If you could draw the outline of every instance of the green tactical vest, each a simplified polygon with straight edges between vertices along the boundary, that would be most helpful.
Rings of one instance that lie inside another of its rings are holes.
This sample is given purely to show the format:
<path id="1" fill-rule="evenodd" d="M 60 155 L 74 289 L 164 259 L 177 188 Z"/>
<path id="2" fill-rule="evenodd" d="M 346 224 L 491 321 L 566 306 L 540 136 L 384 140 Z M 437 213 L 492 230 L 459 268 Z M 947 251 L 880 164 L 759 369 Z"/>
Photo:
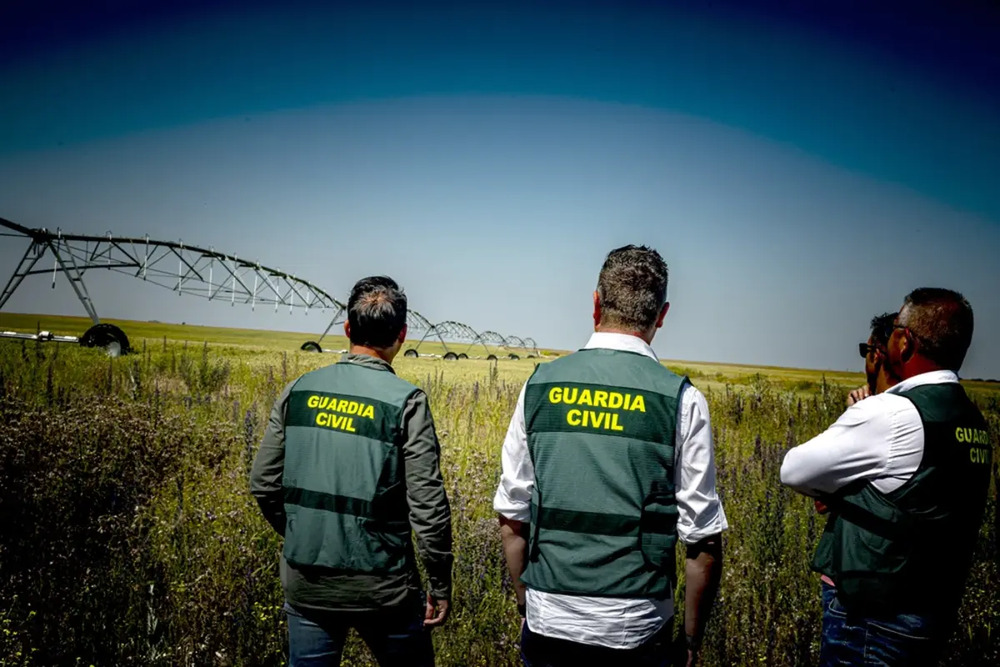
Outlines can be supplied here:
<path id="1" fill-rule="evenodd" d="M 919 412 L 924 428 L 924 454 L 919 468 L 910 480 L 890 493 L 880 493 L 869 481 L 850 486 L 838 493 L 812 563 L 813 569 L 832 578 L 838 588 L 838 597 L 847 609 L 866 615 L 917 613 L 946 618 L 956 613 L 983 516 L 991 471 L 992 446 L 985 420 L 958 383 L 923 385 L 898 394 L 910 400 Z"/>
<path id="2" fill-rule="evenodd" d="M 590 348 L 538 366 L 526 385 L 524 403 L 528 447 L 534 470 L 528 560 L 521 580 L 534 589 L 548 592 L 597 596 L 667 598 L 676 584 L 675 559 L 677 509 L 674 491 L 675 424 L 680 390 L 685 380 L 648 357 L 637 353 Z"/>
<path id="3" fill-rule="evenodd" d="M 349 572 L 388 573 L 407 567 L 413 557 L 402 463 L 401 436 L 402 411 L 409 397 L 418 389 L 389 372 L 342 361 L 304 375 L 292 386 L 285 419 L 284 505 L 287 517 L 283 554 L 288 563 L 299 566 L 317 566 Z"/>

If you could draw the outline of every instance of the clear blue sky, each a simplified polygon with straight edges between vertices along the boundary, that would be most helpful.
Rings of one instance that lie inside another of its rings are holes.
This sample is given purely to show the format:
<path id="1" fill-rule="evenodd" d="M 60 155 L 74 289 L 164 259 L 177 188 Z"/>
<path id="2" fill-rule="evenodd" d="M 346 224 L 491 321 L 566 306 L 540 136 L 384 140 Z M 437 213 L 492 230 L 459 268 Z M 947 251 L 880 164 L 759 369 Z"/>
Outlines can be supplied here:
<path id="1" fill-rule="evenodd" d="M 165 6 L 110 1 L 96 8 L 44 2 L 0 10 L 0 215 L 25 225 L 99 234 L 137 235 L 209 246 L 294 272 L 343 299 L 358 276 L 387 272 L 405 285 L 412 306 L 434 321 L 451 319 L 567 349 L 583 345 L 590 329 L 590 296 L 606 251 L 629 242 L 657 247 L 670 264 L 670 314 L 654 345 L 661 357 L 858 370 L 857 347 L 873 314 L 897 309 L 908 290 L 926 284 L 962 290 L 974 305 L 978 330 L 963 375 L 1000 377 L 1000 353 L 988 344 L 1000 330 L 1000 85 L 999 10 L 960 2 L 947 12 L 845 3 L 715 3 L 703 9 L 632 3 L 573 3 L 532 9 L 517 3 L 474 8 L 469 3 L 326 8 L 300 3 L 281 9 L 183 0 Z M 101 315 L 321 332 L 323 318 L 211 304 L 127 279 L 95 275 L 86 278 Z M 25 283 L 6 311 L 83 313 L 67 285 L 38 278 Z M 25 246 L 2 238 L 0 265 L 9 271 Z"/>

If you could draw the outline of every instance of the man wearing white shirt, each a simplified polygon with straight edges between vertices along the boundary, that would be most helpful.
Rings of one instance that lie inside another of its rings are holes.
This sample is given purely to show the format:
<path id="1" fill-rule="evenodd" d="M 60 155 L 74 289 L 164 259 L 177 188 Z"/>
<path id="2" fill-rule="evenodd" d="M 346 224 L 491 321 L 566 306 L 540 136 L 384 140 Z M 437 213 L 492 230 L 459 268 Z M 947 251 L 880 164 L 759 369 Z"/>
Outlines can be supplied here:
<path id="1" fill-rule="evenodd" d="M 934 664 L 947 636 L 959 604 L 982 519 L 989 482 L 993 449 L 985 420 L 963 390 L 957 375 L 972 339 L 973 315 L 968 301 L 955 291 L 923 287 L 908 294 L 892 328 L 883 365 L 885 391 L 855 403 L 826 431 L 788 452 L 781 468 L 781 481 L 799 492 L 822 500 L 832 511 L 811 566 L 824 576 L 821 665 L 861 664 L 912 665 Z"/>
<path id="2" fill-rule="evenodd" d="M 675 546 L 678 538 L 687 545 L 685 617 L 688 662 L 693 665 L 721 575 L 721 532 L 729 526 L 716 491 L 713 444 L 707 404 L 701 392 L 660 364 L 650 345 L 667 312 L 667 267 L 658 253 L 646 247 L 627 246 L 611 252 L 604 263 L 593 298 L 595 331 L 583 350 L 539 366 L 523 388 L 502 449 L 502 476 L 493 502 L 500 519 L 504 549 L 522 615 L 522 658 L 528 667 L 574 665 L 606 660 L 608 664 L 667 665 L 671 657 L 675 578 Z"/>

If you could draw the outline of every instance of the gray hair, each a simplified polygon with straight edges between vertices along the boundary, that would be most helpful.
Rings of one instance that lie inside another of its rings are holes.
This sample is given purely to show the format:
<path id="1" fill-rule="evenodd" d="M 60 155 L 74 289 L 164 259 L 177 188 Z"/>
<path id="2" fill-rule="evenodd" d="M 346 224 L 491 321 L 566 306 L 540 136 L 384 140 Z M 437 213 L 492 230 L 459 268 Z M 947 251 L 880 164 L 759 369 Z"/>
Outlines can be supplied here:
<path id="1" fill-rule="evenodd" d="M 917 340 L 920 354 L 942 367 L 956 372 L 960 369 L 972 340 L 974 325 L 973 311 L 968 301 L 958 292 L 941 288 L 917 288 L 906 296 L 899 314 L 899 324 L 907 327 Z"/>
<path id="2" fill-rule="evenodd" d="M 645 331 L 654 325 L 666 300 L 668 277 L 667 265 L 657 251 L 645 246 L 628 245 L 609 252 L 600 272 L 597 289 L 601 305 L 601 324 L 636 332 Z"/>

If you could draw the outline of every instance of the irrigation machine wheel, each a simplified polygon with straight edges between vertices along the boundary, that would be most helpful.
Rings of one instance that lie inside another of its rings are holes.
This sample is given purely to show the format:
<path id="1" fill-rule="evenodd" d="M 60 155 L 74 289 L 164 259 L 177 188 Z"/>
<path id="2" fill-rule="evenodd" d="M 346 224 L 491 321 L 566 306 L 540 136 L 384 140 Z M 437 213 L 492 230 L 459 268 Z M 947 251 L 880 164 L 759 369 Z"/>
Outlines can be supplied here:
<path id="1" fill-rule="evenodd" d="M 518 355 L 514 353 L 510 353 L 508 356 L 509 359 L 514 360 L 518 360 L 519 358 L 519 356 Z"/>
<path id="2" fill-rule="evenodd" d="M 490 361 L 497 361 L 498 357 L 494 354 L 490 354 L 487 356 L 487 360 Z"/>
<path id="3" fill-rule="evenodd" d="M 102 347 L 110 357 L 116 357 L 128 354 L 131 350 L 127 336 L 119 327 L 108 323 L 98 323 L 88 329 L 79 340 L 80 345 L 86 347 Z"/>
<path id="4" fill-rule="evenodd" d="M 458 354 L 457 357 L 459 360 L 464 359 L 469 359 L 468 354 L 467 354 L 463 352 Z"/>
<path id="5" fill-rule="evenodd" d="M 415 349 L 411 348 L 404 351 L 403 356 L 406 357 L 415 358 L 419 357 L 419 352 Z"/>
<path id="6" fill-rule="evenodd" d="M 459 357 L 456 353 L 448 351 L 443 356 L 444 361 L 445 360 L 458 360 Z"/>
<path id="7" fill-rule="evenodd" d="M 314 341 L 306 341 L 301 345 L 300 349 L 309 352 L 322 353 L 322 349 L 320 345 Z"/>

